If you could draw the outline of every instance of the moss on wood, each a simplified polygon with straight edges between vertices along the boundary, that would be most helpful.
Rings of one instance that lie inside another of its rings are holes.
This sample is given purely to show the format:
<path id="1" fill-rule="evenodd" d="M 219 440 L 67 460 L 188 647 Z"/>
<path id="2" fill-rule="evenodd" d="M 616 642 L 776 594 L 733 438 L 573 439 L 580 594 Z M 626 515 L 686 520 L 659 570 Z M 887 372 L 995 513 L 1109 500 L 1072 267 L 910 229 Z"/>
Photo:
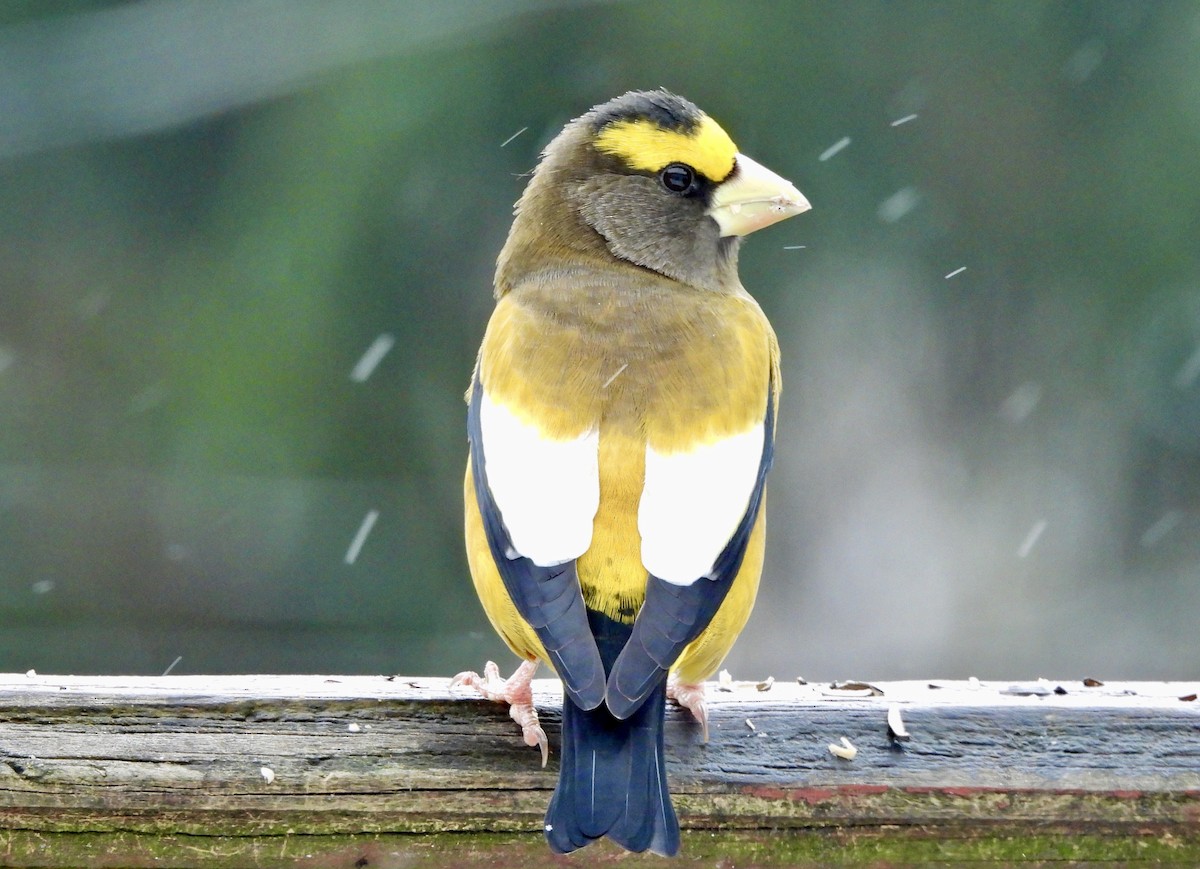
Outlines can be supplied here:
<path id="1" fill-rule="evenodd" d="M 635 858 L 604 842 L 588 848 L 586 866 L 636 865 L 648 867 L 739 867 L 820 866 L 841 863 L 906 864 L 936 862 L 954 863 L 1163 862 L 1200 865 L 1200 835 L 1157 827 L 1136 833 L 1054 829 L 1032 833 L 1008 830 L 981 831 L 939 827 L 905 828 L 851 827 L 784 831 L 686 832 L 682 856 L 670 860 L 646 854 Z M 7 867 L 125 867 L 129 869 L 266 869 L 308 867 L 315 869 L 437 869 L 444 867 L 520 866 L 526 869 L 583 864 L 550 854 L 540 834 L 450 833 L 435 835 L 371 834 L 332 836 L 290 834 L 258 837 L 148 835 L 125 832 L 93 833 L 54 833 L 12 830 L 0 834 L 0 854 Z"/>

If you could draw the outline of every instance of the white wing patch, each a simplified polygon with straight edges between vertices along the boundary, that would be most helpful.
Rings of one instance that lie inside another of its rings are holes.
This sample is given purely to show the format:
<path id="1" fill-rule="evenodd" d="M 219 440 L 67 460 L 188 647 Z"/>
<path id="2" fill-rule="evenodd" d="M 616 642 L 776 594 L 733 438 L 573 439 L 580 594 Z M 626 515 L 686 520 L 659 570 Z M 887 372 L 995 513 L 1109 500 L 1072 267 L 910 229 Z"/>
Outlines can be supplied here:
<path id="1" fill-rule="evenodd" d="M 480 401 L 480 426 L 487 481 L 515 551 L 509 557 L 526 556 L 539 566 L 552 566 L 571 561 L 586 552 L 591 542 L 594 520 L 599 504 L 598 434 L 595 430 L 569 441 L 546 438 L 537 427 L 523 422 L 504 406 L 493 401 L 485 390 Z"/>
<path id="2" fill-rule="evenodd" d="M 710 572 L 716 560 L 735 532 L 747 509 L 755 485 L 764 447 L 764 427 L 761 423 L 743 433 L 685 452 L 666 454 L 647 448 L 644 488 L 639 506 L 638 525 L 642 540 L 642 562 L 651 574 L 674 585 L 689 585 Z"/>

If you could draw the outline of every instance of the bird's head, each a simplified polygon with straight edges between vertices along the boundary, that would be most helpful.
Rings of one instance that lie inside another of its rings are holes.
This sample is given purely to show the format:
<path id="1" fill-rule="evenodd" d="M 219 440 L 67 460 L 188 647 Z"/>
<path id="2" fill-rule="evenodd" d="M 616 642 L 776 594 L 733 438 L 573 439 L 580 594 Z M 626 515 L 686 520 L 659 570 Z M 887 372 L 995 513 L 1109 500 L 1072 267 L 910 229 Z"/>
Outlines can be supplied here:
<path id="1" fill-rule="evenodd" d="M 808 201 L 790 182 L 741 153 L 723 128 L 688 100 L 662 90 L 631 92 L 598 106 L 572 122 L 546 147 L 543 157 L 517 207 L 517 216 L 501 259 L 501 268 L 535 258 L 542 263 L 560 253 L 568 258 L 591 252 L 614 257 L 694 286 L 716 289 L 736 277 L 736 251 L 739 238 L 810 208 Z"/>

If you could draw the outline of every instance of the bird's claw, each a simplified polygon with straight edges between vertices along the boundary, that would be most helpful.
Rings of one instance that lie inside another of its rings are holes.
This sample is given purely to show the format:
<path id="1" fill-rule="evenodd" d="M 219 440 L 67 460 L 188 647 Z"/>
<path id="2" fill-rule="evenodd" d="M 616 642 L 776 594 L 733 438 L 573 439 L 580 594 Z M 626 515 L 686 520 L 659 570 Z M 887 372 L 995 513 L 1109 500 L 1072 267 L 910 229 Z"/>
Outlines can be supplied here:
<path id="1" fill-rule="evenodd" d="M 690 711 L 693 717 L 699 724 L 701 728 L 703 741 L 707 744 L 709 737 L 707 709 L 705 702 L 705 691 L 703 683 L 682 683 L 676 675 L 672 674 L 668 679 L 667 690 L 667 698 L 678 705 Z"/>
<path id="2" fill-rule="evenodd" d="M 492 661 L 486 662 L 482 676 L 472 671 L 461 672 L 451 679 L 450 687 L 465 686 L 476 689 L 485 699 L 509 705 L 509 716 L 521 727 L 525 745 L 540 748 L 542 768 L 547 765 L 549 751 L 547 738 L 539 720 L 532 696 L 531 682 L 538 665 L 536 661 L 527 660 L 506 680 L 501 677 L 498 666 Z"/>
<path id="3" fill-rule="evenodd" d="M 541 767 L 546 767 L 548 761 L 549 751 L 547 737 L 540 724 L 536 710 L 531 701 L 527 703 L 511 703 L 509 712 L 510 717 L 521 727 L 525 744 L 531 747 L 537 746 L 541 754 Z"/>

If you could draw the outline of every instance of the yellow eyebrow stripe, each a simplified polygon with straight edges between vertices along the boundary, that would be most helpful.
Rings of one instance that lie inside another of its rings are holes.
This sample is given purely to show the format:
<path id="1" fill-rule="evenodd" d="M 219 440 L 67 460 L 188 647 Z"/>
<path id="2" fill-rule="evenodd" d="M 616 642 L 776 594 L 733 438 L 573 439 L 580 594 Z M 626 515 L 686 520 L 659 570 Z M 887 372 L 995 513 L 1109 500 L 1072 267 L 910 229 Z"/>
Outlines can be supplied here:
<path id="1" fill-rule="evenodd" d="M 617 156 L 634 169 L 656 172 L 673 162 L 685 163 L 715 182 L 722 182 L 733 170 L 737 149 L 727 133 L 711 118 L 704 116 L 696 128 L 689 132 L 664 129 L 645 119 L 638 119 L 618 121 L 606 126 L 597 137 L 595 145 L 601 152 Z"/>

